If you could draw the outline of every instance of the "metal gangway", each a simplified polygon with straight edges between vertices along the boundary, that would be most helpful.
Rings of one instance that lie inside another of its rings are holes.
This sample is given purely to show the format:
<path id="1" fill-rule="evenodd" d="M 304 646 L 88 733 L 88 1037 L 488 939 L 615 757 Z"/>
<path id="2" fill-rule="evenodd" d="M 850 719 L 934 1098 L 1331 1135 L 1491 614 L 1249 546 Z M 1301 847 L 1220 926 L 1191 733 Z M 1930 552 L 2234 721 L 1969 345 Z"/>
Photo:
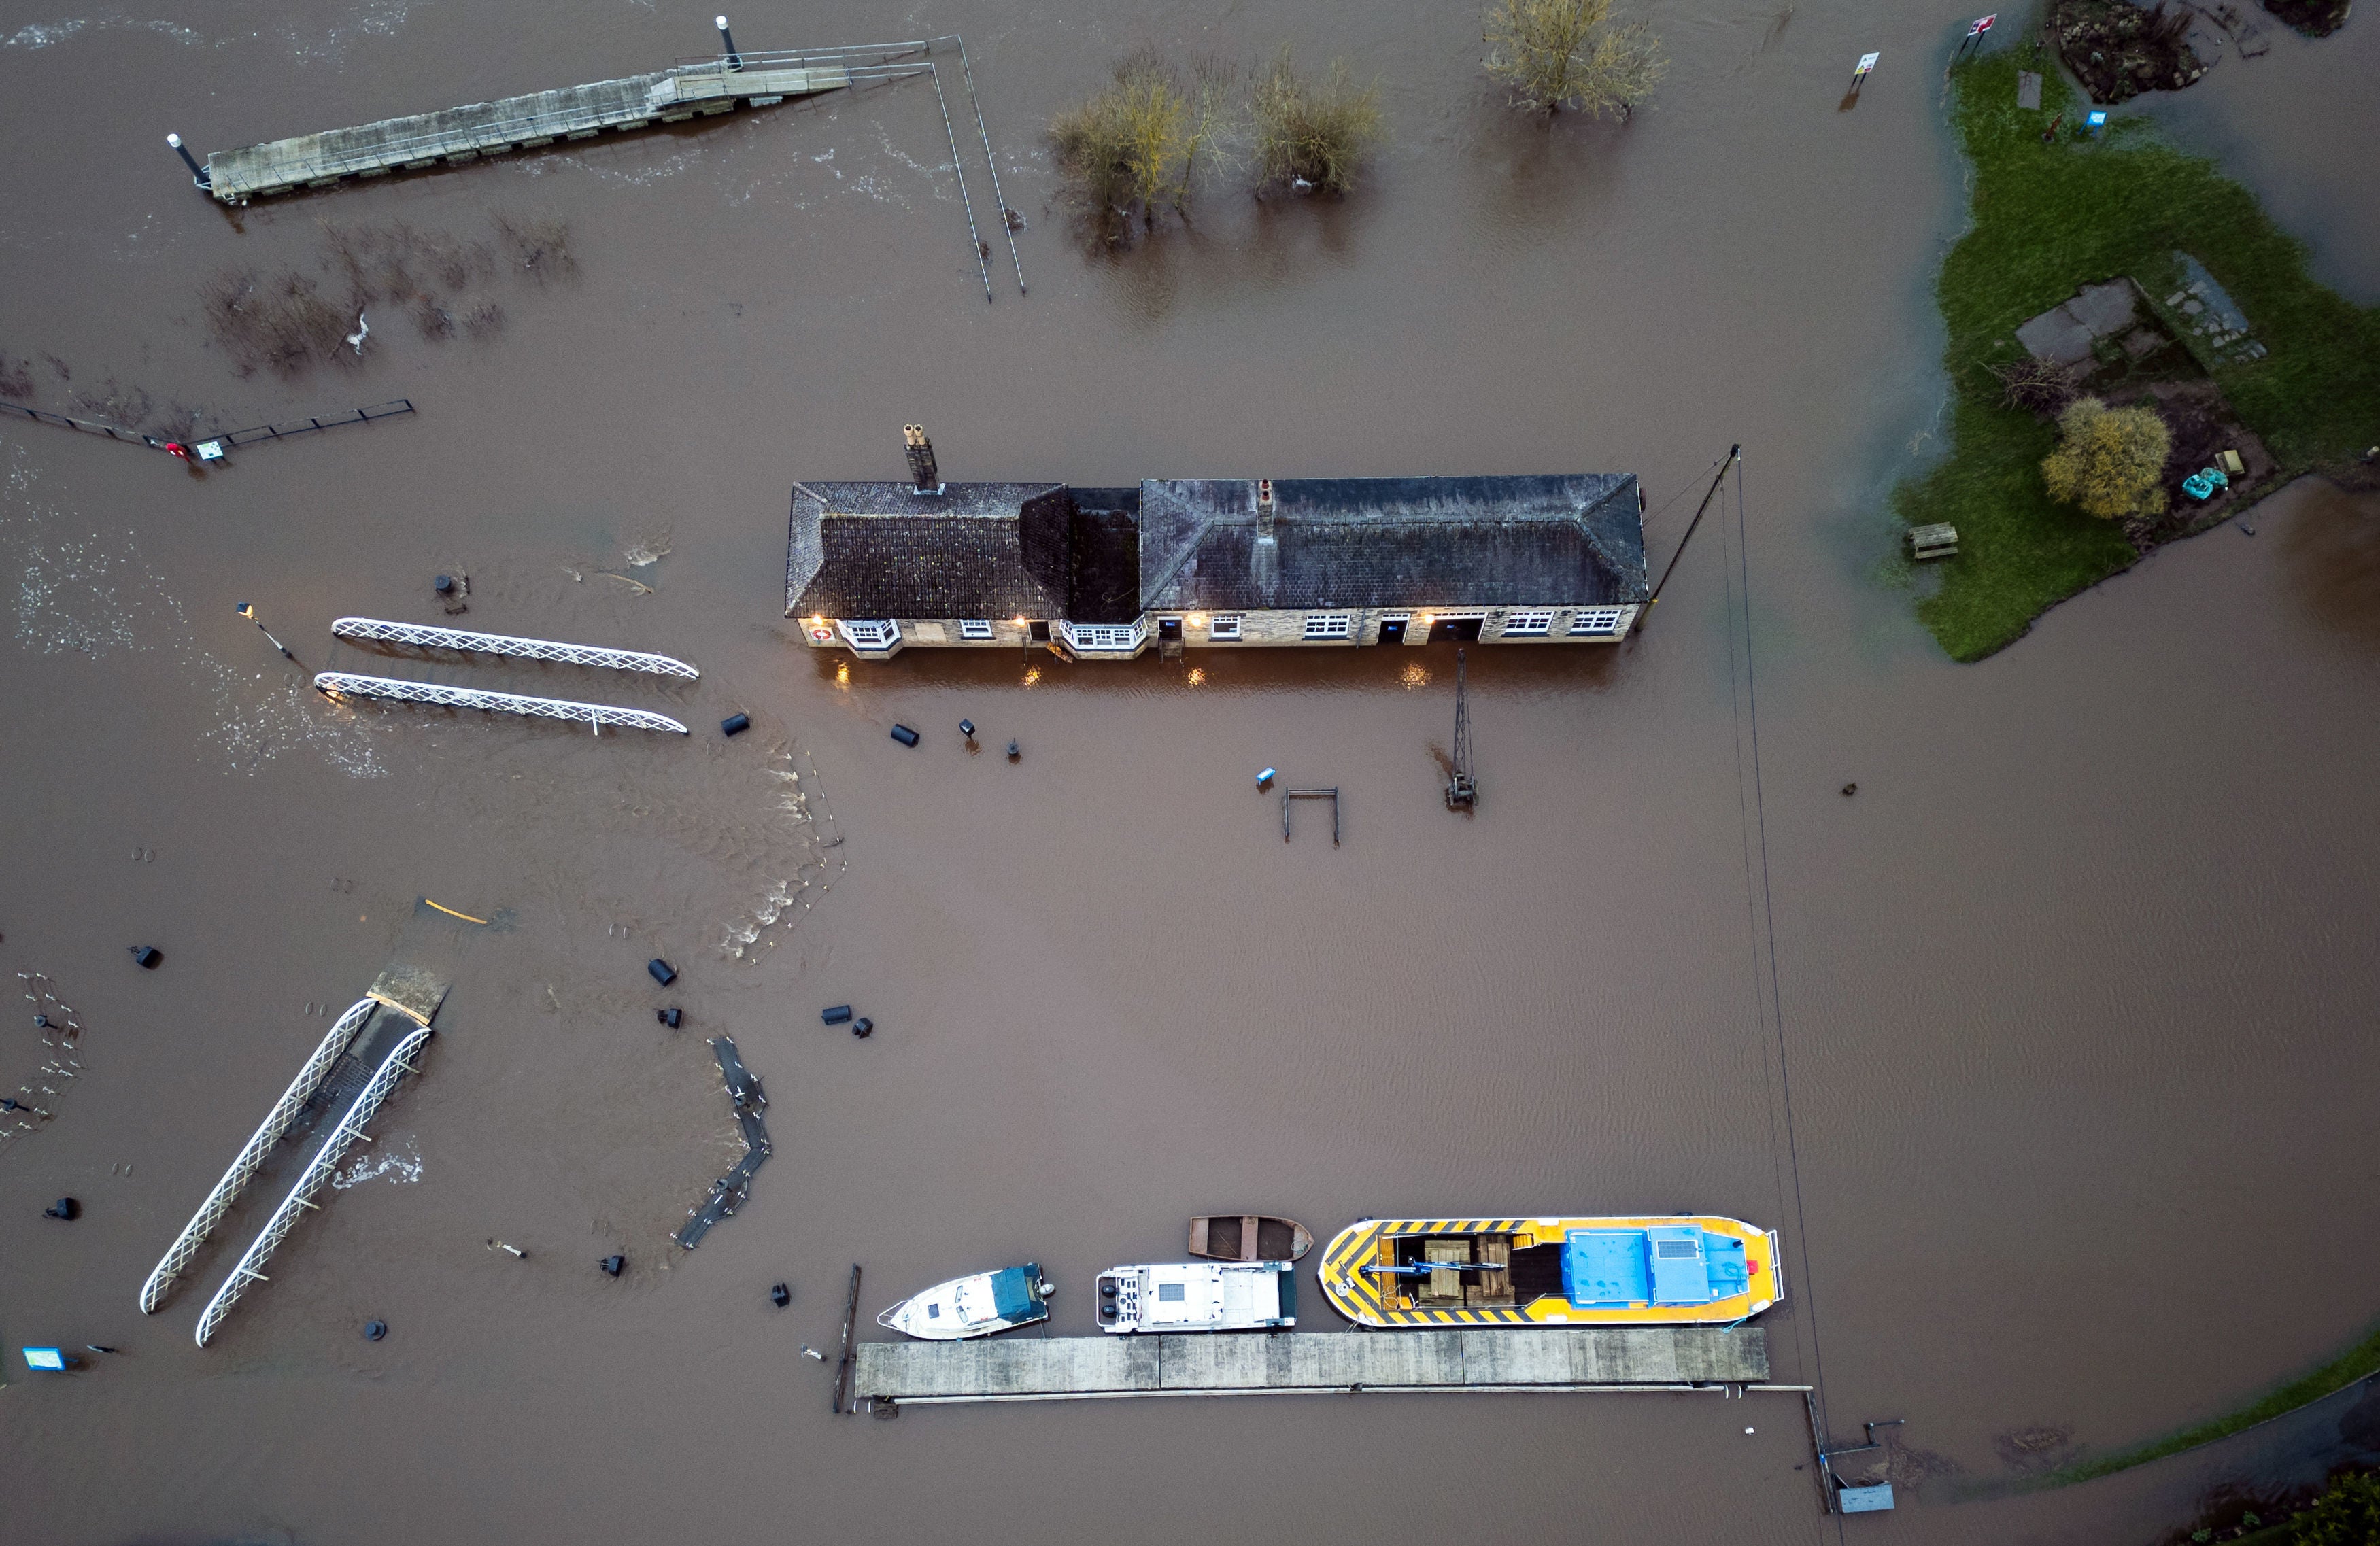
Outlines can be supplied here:
<path id="1" fill-rule="evenodd" d="M 668 656 L 358 617 L 335 619 L 331 628 L 335 636 L 355 640 L 397 644 L 419 647 L 491 654 L 698 680 L 700 672 L 695 666 Z"/>
<path id="2" fill-rule="evenodd" d="M 386 1056 L 313 1154 L 296 1182 L 201 1313 L 194 1338 L 203 1347 L 250 1283 L 270 1281 L 259 1269 L 297 1225 L 302 1212 L 315 1207 L 310 1198 L 333 1175 L 348 1147 L 355 1141 L 399 1079 L 414 1069 L 413 1056 L 432 1033 L 429 1026 L 416 1023 Z"/>
<path id="3" fill-rule="evenodd" d="M 298 1074 L 167 1250 L 140 1289 L 140 1308 L 145 1315 L 160 1310 L 171 1285 L 192 1261 L 207 1238 L 227 1214 L 242 1190 L 320 1088 L 330 1069 L 347 1050 L 357 1033 L 378 1006 L 378 1000 L 367 996 L 343 1013 L 303 1065 Z"/>
<path id="4" fill-rule="evenodd" d="M 605 725 L 688 734 L 687 726 L 667 716 L 630 708 L 338 672 L 322 672 L 314 676 L 314 688 L 336 701 L 351 695 L 587 722 L 598 732 Z"/>

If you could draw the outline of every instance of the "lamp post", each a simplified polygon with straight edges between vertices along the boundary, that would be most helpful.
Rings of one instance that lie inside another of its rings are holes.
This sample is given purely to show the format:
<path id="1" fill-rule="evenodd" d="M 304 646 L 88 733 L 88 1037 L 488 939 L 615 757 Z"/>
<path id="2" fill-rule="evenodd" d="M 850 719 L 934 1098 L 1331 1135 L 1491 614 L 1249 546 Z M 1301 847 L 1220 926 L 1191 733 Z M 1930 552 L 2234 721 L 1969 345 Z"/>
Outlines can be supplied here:
<path id="1" fill-rule="evenodd" d="M 254 622 L 283 657 L 294 660 L 294 657 L 286 647 L 266 629 L 252 604 L 244 602 L 238 604 L 236 609 L 237 614 Z"/>
<path id="2" fill-rule="evenodd" d="M 737 51 L 729 26 L 728 18 L 723 15 L 715 17 L 715 25 L 721 36 L 726 65 L 729 69 L 740 71 L 743 67 L 743 63 Z"/>

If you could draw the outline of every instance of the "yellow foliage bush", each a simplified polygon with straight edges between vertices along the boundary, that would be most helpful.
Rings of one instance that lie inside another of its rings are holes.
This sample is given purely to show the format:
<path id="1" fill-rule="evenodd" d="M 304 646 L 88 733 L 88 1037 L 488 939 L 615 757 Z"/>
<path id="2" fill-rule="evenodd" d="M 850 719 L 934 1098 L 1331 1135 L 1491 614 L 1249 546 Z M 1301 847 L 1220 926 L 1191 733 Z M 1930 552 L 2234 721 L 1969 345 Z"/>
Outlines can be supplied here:
<path id="1" fill-rule="evenodd" d="M 2077 398 L 2058 417 L 2062 443 L 2041 465 L 2051 497 L 2109 521 L 2164 512 L 2168 497 L 2158 481 L 2170 450 L 2170 433 L 2161 417 L 2147 407 L 2111 409 L 2096 397 Z"/>

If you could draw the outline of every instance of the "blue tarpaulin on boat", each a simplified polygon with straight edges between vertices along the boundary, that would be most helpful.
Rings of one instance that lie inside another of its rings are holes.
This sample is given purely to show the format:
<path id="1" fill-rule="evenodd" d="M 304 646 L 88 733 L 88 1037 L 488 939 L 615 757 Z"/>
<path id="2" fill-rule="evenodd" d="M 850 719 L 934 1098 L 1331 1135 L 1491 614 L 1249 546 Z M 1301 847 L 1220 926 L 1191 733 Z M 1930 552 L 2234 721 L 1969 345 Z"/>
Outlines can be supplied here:
<path id="1" fill-rule="evenodd" d="M 1038 1268 L 1014 1267 L 991 1274 L 991 1282 L 995 1314 L 1002 1320 L 1017 1321 L 1030 1314 L 1034 1307 L 1031 1274 L 1038 1275 Z"/>
<path id="2" fill-rule="evenodd" d="M 1645 1234 L 1636 1230 L 1576 1230 L 1567 1234 L 1562 1260 L 1562 1278 L 1566 1296 L 1575 1307 L 1640 1304 L 1651 1298 Z"/>
<path id="3" fill-rule="evenodd" d="M 1706 1274 L 1706 1297 L 1713 1301 L 1746 1293 L 1749 1283 L 1745 1244 L 1741 1238 L 1705 1232 L 1703 1239 Z"/>

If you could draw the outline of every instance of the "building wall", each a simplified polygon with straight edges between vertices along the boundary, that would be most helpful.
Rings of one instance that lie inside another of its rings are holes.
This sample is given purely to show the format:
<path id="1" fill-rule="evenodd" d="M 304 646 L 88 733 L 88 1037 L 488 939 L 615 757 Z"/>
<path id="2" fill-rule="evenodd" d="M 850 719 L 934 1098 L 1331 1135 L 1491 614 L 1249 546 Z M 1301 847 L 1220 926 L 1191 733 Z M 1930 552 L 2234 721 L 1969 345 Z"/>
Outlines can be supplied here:
<path id="1" fill-rule="evenodd" d="M 1480 642 L 1524 644 L 1610 644 L 1625 637 L 1641 608 L 1631 605 L 1621 608 L 1617 626 L 1609 634 L 1575 635 L 1569 633 L 1575 607 L 1454 609 L 1437 613 L 1428 609 L 1347 609 L 1350 626 L 1347 637 L 1306 638 L 1307 610 L 1272 610 L 1241 613 L 1241 634 L 1237 641 L 1212 638 L 1213 613 L 1147 613 L 1148 638 L 1142 649 L 1155 646 L 1160 620 L 1180 616 L 1184 645 L 1196 647 L 1341 647 L 1377 643 L 1382 621 L 1401 616 L 1407 618 L 1406 644 L 1427 643 L 1430 617 L 1480 615 Z M 901 639 L 888 651 L 852 651 L 865 658 L 887 658 L 907 647 L 1018 648 L 1033 646 L 1030 623 L 1013 619 L 994 619 L 990 639 L 965 638 L 960 619 L 898 619 Z M 849 649 L 835 619 L 798 618 L 805 642 L 815 649 Z M 1549 630 L 1543 634 L 1506 634 L 1513 614 L 1529 610 L 1551 612 Z M 1127 658 L 1123 653 L 1086 652 L 1079 658 L 1087 660 Z"/>

